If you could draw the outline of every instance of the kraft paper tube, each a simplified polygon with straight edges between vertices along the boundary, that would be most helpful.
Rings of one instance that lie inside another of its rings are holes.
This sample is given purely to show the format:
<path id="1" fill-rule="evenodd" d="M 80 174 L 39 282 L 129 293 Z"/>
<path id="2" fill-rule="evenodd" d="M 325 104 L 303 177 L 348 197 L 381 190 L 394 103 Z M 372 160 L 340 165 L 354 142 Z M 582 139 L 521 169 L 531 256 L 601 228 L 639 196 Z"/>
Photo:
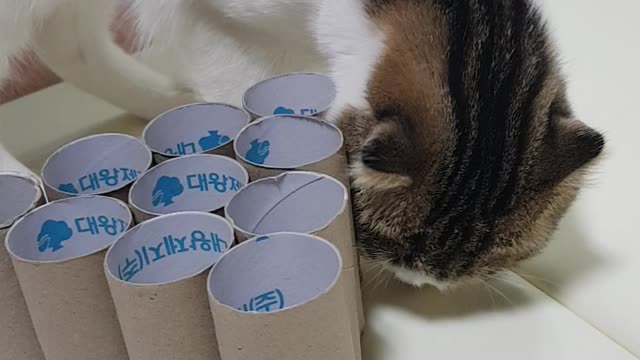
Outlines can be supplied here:
<path id="1" fill-rule="evenodd" d="M 25 214 L 43 203 L 43 196 L 37 180 L 32 175 L 9 172 L 1 172 L 0 177 L 0 240 L 2 244 L 0 248 L 0 323 L 2 327 L 0 339 L 0 348 L 3 354 L 7 359 L 18 360 L 43 360 L 44 356 L 38 342 L 28 310 L 9 256 L 4 247 L 5 236 L 10 226 L 18 219 Z"/>
<path id="2" fill-rule="evenodd" d="M 180 157 L 166 161 L 154 167 L 144 174 L 132 185 L 129 196 L 129 202 L 136 220 L 139 223 L 161 215 L 185 211 L 197 211 L 222 213 L 224 207 L 235 193 L 248 183 L 249 177 L 247 172 L 240 163 L 230 158 L 218 155 L 199 154 Z"/>
<path id="3" fill-rule="evenodd" d="M 327 174 L 340 181 L 349 189 L 350 183 L 347 171 L 346 153 L 343 144 L 344 140 L 341 131 L 335 126 L 325 121 L 312 117 L 280 115 L 260 119 L 246 126 L 239 134 L 234 145 L 237 159 L 246 167 L 252 180 L 275 176 L 291 170 L 300 170 Z M 350 228 L 351 240 L 355 240 L 350 194 L 349 193 L 346 210 Z M 359 308 L 360 318 L 364 319 L 363 310 Z M 360 329 L 363 330 L 365 325 L 364 321 L 360 321 Z M 359 273 L 359 264 L 356 264 L 356 272 Z"/>
<path id="4" fill-rule="evenodd" d="M 115 310 L 104 275 L 103 266 L 105 251 L 131 224 L 131 215 L 126 205 L 117 199 L 99 196 L 79 196 L 53 202 L 36 209 L 15 223 L 7 235 L 6 247 L 10 255 L 43 352 L 47 360 L 59 360 L 80 359 L 86 360 L 127 359 L 126 351 Z"/>
<path id="5" fill-rule="evenodd" d="M 356 359 L 360 351 L 356 346 L 360 343 L 353 340 L 348 315 L 349 310 L 345 300 L 343 284 L 340 280 L 342 261 L 337 248 L 327 241 L 312 235 L 296 233 L 277 233 L 251 239 L 237 246 L 220 259 L 210 272 L 208 283 L 209 297 L 221 355 L 223 360 L 349 360 Z"/>
<path id="6" fill-rule="evenodd" d="M 327 174 L 339 180 L 348 186 L 346 155 L 343 145 L 343 135 L 337 127 L 325 121 L 312 117 L 284 115 L 278 115 L 260 119 L 246 126 L 240 133 L 234 145 L 237 159 L 247 168 L 250 178 L 254 181 L 261 178 L 275 176 L 286 171 L 297 170 L 317 172 Z"/>
<path id="7" fill-rule="evenodd" d="M 153 153 L 155 162 L 160 163 L 169 159 L 186 155 L 201 153 L 226 155 L 230 157 L 234 156 L 232 144 L 240 130 L 250 122 L 250 116 L 245 110 L 230 105 L 219 103 L 196 103 L 175 108 L 158 116 L 149 123 L 143 131 L 142 138 Z"/>
<path id="8" fill-rule="evenodd" d="M 344 282 L 345 292 L 349 306 L 351 319 L 353 325 L 352 330 L 354 339 L 360 341 L 360 336 L 364 331 L 366 324 L 362 295 L 361 284 L 361 277 L 358 265 L 347 269 L 343 269 L 342 274 L 342 279 Z"/>
<path id="9" fill-rule="evenodd" d="M 354 338 L 358 339 L 362 321 L 364 316 L 361 295 L 357 258 L 351 225 L 351 213 L 347 211 L 348 203 L 348 190 L 342 183 L 327 175 L 309 172 L 287 172 L 275 177 L 262 179 L 248 185 L 234 196 L 225 209 L 226 217 L 234 227 L 239 242 L 256 236 L 280 232 L 293 232 L 313 234 L 327 240 L 337 247 L 343 260 L 345 294 L 350 304 L 350 316 L 353 324 Z"/>
<path id="10" fill-rule="evenodd" d="M 239 242 L 260 235 L 284 231 L 314 234 L 329 241 L 339 249 L 345 268 L 354 267 L 356 254 L 347 210 L 348 190 L 342 183 L 327 175 L 310 172 L 286 172 L 276 177 L 265 178 L 249 184 L 232 197 L 225 209 L 226 218 L 234 227 Z"/>
<path id="11" fill-rule="evenodd" d="M 178 359 L 201 360 L 219 359 L 214 327 L 209 311 L 206 289 L 206 272 L 233 244 L 233 229 L 224 219 L 216 215 L 198 212 L 183 212 L 159 217 L 136 226 L 126 233 L 108 252 L 105 262 L 105 269 L 130 357 L 136 360 Z"/>
<path id="12" fill-rule="evenodd" d="M 68 144 L 55 151 L 47 160 L 42 170 L 42 178 L 47 196 L 50 201 L 81 195 L 104 195 L 114 197 L 123 201 L 127 200 L 129 188 L 136 178 L 150 167 L 152 162 L 151 151 L 140 141 L 132 136 L 121 134 L 100 134 L 79 139 Z"/>
<path id="13" fill-rule="evenodd" d="M 283 74 L 262 81 L 249 88 L 245 93 L 243 99 L 244 108 L 252 115 L 253 119 L 273 115 L 302 115 L 322 117 L 334 101 L 336 94 L 335 86 L 332 80 L 326 75 L 318 73 L 300 72 Z"/>

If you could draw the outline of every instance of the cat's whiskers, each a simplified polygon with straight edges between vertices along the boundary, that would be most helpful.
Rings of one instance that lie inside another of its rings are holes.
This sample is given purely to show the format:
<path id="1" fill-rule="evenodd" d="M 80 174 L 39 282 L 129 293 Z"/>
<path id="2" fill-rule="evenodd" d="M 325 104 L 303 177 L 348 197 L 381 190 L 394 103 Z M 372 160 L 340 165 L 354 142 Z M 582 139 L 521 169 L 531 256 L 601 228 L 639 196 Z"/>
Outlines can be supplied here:
<path id="1" fill-rule="evenodd" d="M 372 272 L 374 270 L 379 270 L 380 267 L 383 267 L 390 264 L 392 260 L 374 260 L 368 259 L 366 262 L 367 266 L 361 266 L 363 269 L 364 274 L 368 274 Z"/>
<path id="2" fill-rule="evenodd" d="M 505 294 L 496 287 L 489 282 L 490 281 L 485 281 L 483 280 L 486 285 L 492 290 L 494 291 L 508 302 L 510 305 L 514 305 L 513 301 L 506 296 Z"/>
<path id="3" fill-rule="evenodd" d="M 527 273 L 522 272 L 519 270 L 515 270 L 516 274 L 520 276 L 526 280 L 532 282 L 540 281 L 546 285 L 554 288 L 558 288 L 559 286 L 558 284 L 546 278 L 541 277 Z"/>
<path id="4" fill-rule="evenodd" d="M 368 268 L 364 270 L 364 273 L 368 275 L 375 271 L 375 274 L 367 279 L 365 283 L 363 284 L 363 288 L 366 289 L 376 288 L 380 285 L 380 281 L 384 279 L 383 275 L 387 269 L 386 270 L 386 266 L 390 264 L 392 260 L 376 261 L 369 260 L 369 262 L 374 264 Z"/>
<path id="5" fill-rule="evenodd" d="M 385 271 L 384 271 L 379 274 L 378 279 L 374 288 L 378 288 L 382 287 L 382 285 L 389 281 L 390 277 L 391 279 L 391 274 Z"/>
<path id="6" fill-rule="evenodd" d="M 363 287 L 366 290 L 374 289 L 377 287 L 376 284 L 382 274 L 385 270 L 385 268 L 384 267 L 380 267 L 373 277 L 368 278 Z"/>
<path id="7" fill-rule="evenodd" d="M 487 283 L 487 281 L 482 278 L 477 279 L 479 280 L 485 289 L 488 293 L 492 302 L 494 310 L 497 306 L 494 296 L 493 298 L 493 294 Z"/>
<path id="8" fill-rule="evenodd" d="M 496 280 L 506 284 L 512 286 L 522 289 L 527 289 L 527 285 L 521 284 L 507 278 L 499 276 L 489 274 L 485 274 L 482 276 L 484 276 L 488 279 L 492 280 Z"/>

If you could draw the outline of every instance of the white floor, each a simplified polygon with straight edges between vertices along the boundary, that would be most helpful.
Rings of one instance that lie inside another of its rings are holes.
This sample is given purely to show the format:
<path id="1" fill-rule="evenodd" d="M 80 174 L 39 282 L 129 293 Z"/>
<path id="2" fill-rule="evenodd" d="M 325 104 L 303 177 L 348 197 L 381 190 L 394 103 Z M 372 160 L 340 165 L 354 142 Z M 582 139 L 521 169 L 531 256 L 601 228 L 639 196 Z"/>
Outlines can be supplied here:
<path id="1" fill-rule="evenodd" d="M 596 1 L 592 0 L 543 0 L 543 6 L 564 57 L 566 72 L 569 78 L 569 92 L 576 111 L 581 119 L 603 131 L 607 139 L 607 155 L 598 173 L 564 222 L 554 242 L 544 255 L 524 267 L 523 271 L 545 279 L 546 281 L 530 279 L 539 287 L 597 328 L 640 357 L 640 236 L 637 231 L 640 220 L 640 113 L 638 109 L 640 99 L 640 2 L 633 0 Z"/>

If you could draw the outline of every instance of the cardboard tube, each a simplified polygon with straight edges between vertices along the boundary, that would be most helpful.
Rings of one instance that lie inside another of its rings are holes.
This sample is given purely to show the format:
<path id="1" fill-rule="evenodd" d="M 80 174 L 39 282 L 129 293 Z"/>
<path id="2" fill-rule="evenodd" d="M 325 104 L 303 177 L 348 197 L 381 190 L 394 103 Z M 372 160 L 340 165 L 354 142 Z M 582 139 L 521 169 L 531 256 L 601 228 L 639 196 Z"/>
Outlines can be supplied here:
<path id="1" fill-rule="evenodd" d="M 243 97 L 244 108 L 252 115 L 253 119 L 273 115 L 301 115 L 323 117 L 335 99 L 336 91 L 333 81 L 326 75 L 318 73 L 300 72 L 279 75 L 264 80 L 256 84 L 247 90 Z"/>
<path id="2" fill-rule="evenodd" d="M 239 242 L 260 235 L 286 231 L 313 234 L 329 241 L 339 249 L 345 268 L 353 267 L 356 254 L 347 209 L 348 190 L 342 183 L 327 175 L 310 172 L 286 172 L 276 177 L 264 178 L 249 184 L 234 195 L 225 208 L 226 219 L 233 225 Z"/>
<path id="3" fill-rule="evenodd" d="M 41 205 L 44 201 L 38 181 L 32 175 L 9 172 L 1 172 L 0 177 L 0 226 L 0 239 L 2 246 L 0 246 L 0 323 L 3 328 L 3 334 L 0 338 L 0 348 L 7 359 L 18 360 L 43 360 L 44 356 L 37 339 L 29 313 L 9 256 L 4 247 L 5 236 L 12 224 L 22 216 L 36 207 Z"/>
<path id="4" fill-rule="evenodd" d="M 47 160 L 42 170 L 42 178 L 47 196 L 50 201 L 81 195 L 106 195 L 126 202 L 129 188 L 136 178 L 150 167 L 152 162 L 152 156 L 150 150 L 140 141 L 132 136 L 121 134 L 100 134 L 81 138 L 62 147 L 53 153 Z"/>
<path id="5" fill-rule="evenodd" d="M 19 218 L 23 216 L 28 212 L 44 203 L 44 199 L 40 185 L 39 180 L 30 174 L 14 172 L 0 172 L 0 229 L 7 229 Z"/>
<path id="6" fill-rule="evenodd" d="M 196 154 L 168 160 L 152 168 L 142 176 L 132 185 L 129 197 L 129 202 L 136 220 L 139 223 L 161 215 L 185 211 L 221 212 L 232 196 L 248 183 L 249 177 L 247 172 L 239 162 L 227 157 L 218 155 Z"/>
<path id="7" fill-rule="evenodd" d="M 332 124 L 318 118 L 290 115 L 279 115 L 262 118 L 250 124 L 241 131 L 234 145 L 237 159 L 243 164 L 249 173 L 250 178 L 254 181 L 269 177 L 273 177 L 292 170 L 299 170 L 326 174 L 342 182 L 346 188 L 350 189 L 350 183 L 347 171 L 347 160 L 343 136 L 339 129 Z M 340 221 L 344 220 L 348 226 L 352 247 L 355 247 L 355 239 L 351 199 L 349 191 L 347 198 L 347 204 L 344 216 Z M 355 272 L 359 275 L 359 255 L 354 251 Z M 365 328 L 365 320 L 362 314 L 359 321 L 361 333 Z M 320 233 L 316 235 L 331 239 L 331 234 Z M 361 301 L 358 307 L 358 313 L 363 314 Z"/>
<path id="8" fill-rule="evenodd" d="M 296 232 L 316 235 L 330 242 L 339 249 L 343 261 L 345 294 L 350 306 L 350 315 L 354 331 L 354 338 L 359 339 L 360 324 L 363 324 L 363 310 L 356 252 L 350 212 L 348 212 L 348 190 L 342 183 L 327 175 L 308 172 L 286 172 L 276 177 L 265 178 L 249 184 L 234 196 L 225 209 L 226 217 L 234 228 L 239 242 L 257 236 L 279 232 Z"/>
<path id="9" fill-rule="evenodd" d="M 353 340 L 358 342 L 358 349 L 360 344 L 360 335 L 363 333 L 366 322 L 364 311 L 362 296 L 361 283 L 359 269 L 358 267 L 353 267 L 342 270 L 341 278 L 345 291 L 346 299 L 348 304 L 350 321 Z"/>
<path id="10" fill-rule="evenodd" d="M 160 163 L 170 159 L 182 156 L 201 153 L 222 155 L 234 157 L 233 142 L 241 129 L 249 123 L 250 115 L 245 110 L 231 105 L 219 103 L 195 103 L 174 108 L 154 118 L 145 128 L 142 134 L 143 140 L 153 153 L 155 162 Z"/>
<path id="11" fill-rule="evenodd" d="M 250 124 L 241 131 L 234 145 L 237 159 L 247 168 L 250 178 L 254 181 L 261 178 L 275 176 L 287 171 L 297 170 L 323 173 L 331 176 L 339 180 L 348 187 L 348 178 L 346 170 L 346 155 L 343 146 L 343 136 L 340 130 L 331 123 L 312 117 L 283 115 L 277 115 L 260 119 Z"/>
<path id="12" fill-rule="evenodd" d="M 294 233 L 276 233 L 251 239 L 237 246 L 219 260 L 210 272 L 208 286 L 211 308 L 217 333 L 220 352 L 224 360 L 246 360 L 265 359 L 352 360 L 360 353 L 352 336 L 341 276 L 342 261 L 337 248 L 327 241 L 313 235 Z"/>
<path id="13" fill-rule="evenodd" d="M 183 212 L 159 217 L 136 226 L 126 233 L 108 252 L 105 262 L 105 270 L 126 343 L 130 358 L 138 360 L 176 359 L 203 360 L 219 359 L 214 327 L 209 312 L 206 289 L 206 272 L 233 244 L 233 229 L 223 218 L 216 215 L 198 212 Z"/>
<path id="14" fill-rule="evenodd" d="M 132 217 L 125 203 L 112 198 L 99 196 L 79 196 L 53 202 L 36 209 L 17 221 L 7 234 L 5 245 L 10 255 L 43 352 L 47 360 L 81 359 L 85 360 L 126 359 L 126 350 L 103 270 L 105 250 L 131 225 Z"/>

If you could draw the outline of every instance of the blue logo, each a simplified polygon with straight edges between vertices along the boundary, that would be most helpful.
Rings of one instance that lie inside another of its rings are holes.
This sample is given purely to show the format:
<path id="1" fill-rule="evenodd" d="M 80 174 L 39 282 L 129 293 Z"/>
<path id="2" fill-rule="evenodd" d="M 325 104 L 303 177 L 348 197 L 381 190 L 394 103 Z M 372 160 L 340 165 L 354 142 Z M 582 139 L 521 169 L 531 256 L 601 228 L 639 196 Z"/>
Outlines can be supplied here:
<path id="1" fill-rule="evenodd" d="M 290 115 L 295 114 L 295 111 L 291 109 L 281 106 L 280 106 L 276 108 L 273 113 L 275 115 Z"/>
<path id="2" fill-rule="evenodd" d="M 261 142 L 257 138 L 250 143 L 251 147 L 246 154 L 246 159 L 256 164 L 264 164 L 265 160 L 269 156 L 270 142 L 267 140 Z"/>
<path id="3" fill-rule="evenodd" d="M 48 248 L 55 252 L 63 248 L 62 242 L 71 238 L 73 234 L 72 230 L 65 221 L 61 221 L 47 220 L 42 226 L 37 240 L 38 244 L 38 250 L 41 252 L 45 252 Z"/>
<path id="4" fill-rule="evenodd" d="M 268 236 L 261 236 L 263 237 L 258 237 L 256 240 L 256 242 L 261 242 L 266 241 L 270 239 Z"/>
<path id="5" fill-rule="evenodd" d="M 266 313 L 282 309 L 285 307 L 285 300 L 284 295 L 280 289 L 276 289 L 269 291 L 251 298 L 247 304 L 243 304 L 239 310 L 246 312 L 261 312 Z"/>
<path id="6" fill-rule="evenodd" d="M 62 184 L 58 186 L 58 190 L 68 193 L 77 194 L 79 193 L 75 186 L 71 183 L 67 183 L 69 184 Z"/>
<path id="7" fill-rule="evenodd" d="M 161 204 L 165 207 L 173 204 L 173 199 L 180 195 L 184 192 L 184 188 L 180 181 L 177 177 L 171 177 L 163 176 L 158 180 L 154 189 L 152 193 L 152 200 L 153 206 L 157 206 Z"/>
<path id="8" fill-rule="evenodd" d="M 199 144 L 203 151 L 207 151 L 213 149 L 230 141 L 230 137 L 219 134 L 218 130 L 213 131 L 209 131 L 209 135 L 199 139 Z"/>

